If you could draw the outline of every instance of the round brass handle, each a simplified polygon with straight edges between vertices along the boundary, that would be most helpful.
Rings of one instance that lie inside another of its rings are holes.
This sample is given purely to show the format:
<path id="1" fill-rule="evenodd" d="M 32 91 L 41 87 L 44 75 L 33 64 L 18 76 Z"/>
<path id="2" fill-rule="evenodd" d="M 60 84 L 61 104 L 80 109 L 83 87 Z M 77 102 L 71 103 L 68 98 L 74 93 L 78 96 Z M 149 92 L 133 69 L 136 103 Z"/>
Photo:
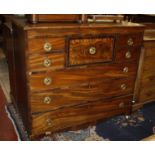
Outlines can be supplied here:
<path id="1" fill-rule="evenodd" d="M 124 67 L 123 70 L 124 73 L 128 73 L 129 70 L 128 67 Z"/>
<path id="2" fill-rule="evenodd" d="M 121 102 L 119 105 L 119 108 L 123 108 L 125 104 L 123 103 L 125 102 Z"/>
<path id="3" fill-rule="evenodd" d="M 126 51 L 125 57 L 126 59 L 130 59 L 131 57 L 131 52 L 129 50 L 127 53 Z"/>
<path id="4" fill-rule="evenodd" d="M 52 46 L 51 43 L 47 42 L 46 42 L 43 47 L 46 52 L 48 52 L 52 50 Z"/>
<path id="5" fill-rule="evenodd" d="M 132 38 L 129 38 L 127 42 L 128 46 L 133 46 L 134 43 Z"/>
<path id="6" fill-rule="evenodd" d="M 52 79 L 48 77 L 47 76 L 44 80 L 44 84 L 46 85 L 50 85 L 52 83 Z"/>
<path id="7" fill-rule="evenodd" d="M 89 54 L 93 55 L 96 54 L 96 48 L 94 47 L 90 47 L 89 52 Z"/>
<path id="8" fill-rule="evenodd" d="M 47 119 L 46 122 L 48 126 L 52 126 L 52 120 L 51 119 Z"/>
<path id="9" fill-rule="evenodd" d="M 46 68 L 47 67 L 51 66 L 52 61 L 50 59 L 46 58 L 43 62 L 43 64 Z"/>
<path id="10" fill-rule="evenodd" d="M 124 84 L 122 84 L 121 87 L 122 90 L 125 90 L 126 89 L 126 85 Z"/>
<path id="11" fill-rule="evenodd" d="M 50 104 L 52 100 L 48 95 L 47 97 L 45 97 L 43 102 L 46 104 Z"/>

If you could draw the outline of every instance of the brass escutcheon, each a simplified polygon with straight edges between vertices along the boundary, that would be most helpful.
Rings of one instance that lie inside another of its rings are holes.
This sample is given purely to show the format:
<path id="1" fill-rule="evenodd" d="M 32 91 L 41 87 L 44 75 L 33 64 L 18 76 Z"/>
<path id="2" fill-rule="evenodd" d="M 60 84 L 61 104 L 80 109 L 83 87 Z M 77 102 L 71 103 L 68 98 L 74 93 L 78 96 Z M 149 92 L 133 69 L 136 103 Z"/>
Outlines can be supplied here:
<path id="1" fill-rule="evenodd" d="M 96 54 L 96 48 L 94 47 L 90 47 L 89 52 L 89 54 L 93 55 Z"/>
<path id="2" fill-rule="evenodd" d="M 46 68 L 47 67 L 51 66 L 51 60 L 47 58 L 45 60 L 44 58 L 43 64 Z"/>
<path id="3" fill-rule="evenodd" d="M 119 105 L 119 108 L 123 108 L 125 104 L 123 103 L 125 102 L 121 102 Z"/>
<path id="4" fill-rule="evenodd" d="M 46 52 L 48 52 L 52 50 L 52 44 L 48 42 L 46 42 L 43 47 Z"/>
<path id="5" fill-rule="evenodd" d="M 52 126 L 52 120 L 51 119 L 47 119 L 46 122 L 48 126 Z"/>
<path id="6" fill-rule="evenodd" d="M 129 38 L 127 42 L 128 46 L 133 46 L 134 43 L 132 38 Z"/>
<path id="7" fill-rule="evenodd" d="M 125 58 L 130 59 L 131 57 L 131 52 L 130 51 L 126 52 L 125 57 Z"/>
<path id="8" fill-rule="evenodd" d="M 121 87 L 122 90 L 125 90 L 126 89 L 126 85 L 124 84 L 122 84 Z"/>
<path id="9" fill-rule="evenodd" d="M 44 80 L 44 84 L 46 85 L 50 85 L 52 83 L 52 79 L 50 77 L 46 77 Z"/>
<path id="10" fill-rule="evenodd" d="M 47 97 L 45 97 L 43 102 L 46 104 L 50 104 L 51 103 L 51 99 L 48 95 Z"/>
<path id="11" fill-rule="evenodd" d="M 128 73 L 129 70 L 128 67 L 124 67 L 123 70 L 124 73 Z"/>

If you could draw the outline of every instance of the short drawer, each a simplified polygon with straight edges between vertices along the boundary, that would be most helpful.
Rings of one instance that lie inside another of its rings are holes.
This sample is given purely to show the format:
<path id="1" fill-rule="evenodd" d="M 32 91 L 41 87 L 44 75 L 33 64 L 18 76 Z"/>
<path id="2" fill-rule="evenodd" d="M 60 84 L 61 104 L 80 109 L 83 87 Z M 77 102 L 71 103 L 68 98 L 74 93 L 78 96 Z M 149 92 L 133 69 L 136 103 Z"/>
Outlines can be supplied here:
<path id="1" fill-rule="evenodd" d="M 130 47 L 131 48 L 135 46 L 141 46 L 143 42 L 143 34 L 139 33 L 141 34 L 137 33 L 139 34 L 130 34 L 122 35 L 118 36 L 118 38 L 116 44 L 116 48 L 119 49 L 125 47 Z"/>
<path id="2" fill-rule="evenodd" d="M 72 127 L 83 124 L 92 122 L 101 119 L 103 119 L 111 117 L 115 115 L 124 114 L 130 113 L 131 109 L 132 96 L 126 96 L 128 97 L 115 98 L 108 100 L 103 100 L 96 102 L 91 102 L 86 104 L 78 105 L 53 111 L 45 113 L 34 115 L 32 115 L 32 135 L 44 134 L 44 133 L 48 131 L 53 132 L 67 128 Z"/>
<path id="3" fill-rule="evenodd" d="M 30 93 L 29 97 L 29 101 L 31 108 L 31 112 L 33 113 L 59 109 L 60 108 L 78 104 L 83 104 L 92 101 L 94 101 L 109 98 L 118 96 L 132 94 L 134 90 L 134 86 L 135 78 L 127 78 L 123 79 L 110 79 L 97 81 L 86 83 L 84 84 L 86 85 L 80 85 L 76 87 L 69 88 L 57 90 L 42 92 L 44 93 Z"/>
<path id="4" fill-rule="evenodd" d="M 29 53 L 33 53 L 38 52 L 36 53 L 47 52 L 63 51 L 64 51 L 65 43 L 64 38 L 48 38 L 44 37 L 46 38 L 39 38 L 29 39 L 28 41 L 28 45 L 27 45 L 28 47 L 27 52 Z"/>
<path id="5" fill-rule="evenodd" d="M 48 53 L 44 54 L 36 54 L 32 55 L 27 58 L 27 70 L 30 72 L 42 71 L 55 70 L 63 69 L 64 68 L 65 60 L 64 60 L 65 58 L 64 53 L 55 53 L 51 54 Z"/>
<path id="6" fill-rule="evenodd" d="M 139 45 L 138 47 L 130 48 L 123 48 L 116 50 L 116 55 L 115 60 L 119 62 L 122 61 L 120 62 L 129 61 L 137 61 L 138 63 L 141 51 L 141 47 Z"/>
<path id="7" fill-rule="evenodd" d="M 61 89 L 79 86 L 80 85 L 84 85 L 92 81 L 97 81 L 103 79 L 107 79 L 124 78 L 128 78 L 133 77 L 136 75 L 137 71 L 137 64 L 135 63 L 122 63 L 120 64 L 116 64 L 106 65 L 100 66 L 102 65 L 97 66 L 82 68 L 64 69 L 66 70 L 48 72 L 44 73 L 40 73 L 28 75 L 28 85 L 30 89 L 30 91 L 34 92 L 37 91 L 42 91 L 52 89 Z"/>
<path id="8" fill-rule="evenodd" d="M 90 38 L 74 39 L 70 39 L 68 45 L 68 60 L 67 64 L 70 66 L 75 65 L 80 65 L 93 63 L 104 62 L 110 62 L 113 60 L 114 40 L 115 40 L 114 37 L 103 37 L 101 38 Z"/>

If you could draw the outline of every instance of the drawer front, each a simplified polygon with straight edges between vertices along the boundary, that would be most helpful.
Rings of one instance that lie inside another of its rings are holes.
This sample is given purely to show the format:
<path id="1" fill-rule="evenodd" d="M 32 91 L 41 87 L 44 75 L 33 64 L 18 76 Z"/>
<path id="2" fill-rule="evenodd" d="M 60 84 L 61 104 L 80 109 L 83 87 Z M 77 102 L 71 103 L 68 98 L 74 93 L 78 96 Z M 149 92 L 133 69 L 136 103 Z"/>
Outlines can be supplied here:
<path id="1" fill-rule="evenodd" d="M 56 70 L 63 69 L 64 67 L 65 62 L 64 58 L 64 56 L 65 58 L 64 53 L 55 53 L 51 54 L 40 54 L 32 55 L 27 58 L 27 70 L 31 72 L 42 71 L 53 70 L 51 71 Z"/>
<path id="2" fill-rule="evenodd" d="M 125 77 L 129 78 L 136 75 L 137 69 L 137 64 L 135 63 L 125 63 L 123 64 L 115 64 L 100 66 L 88 67 L 84 68 L 80 68 L 68 69 L 61 71 L 56 71 L 44 73 L 33 74 L 28 76 L 28 84 L 31 91 L 40 91 L 58 88 L 63 88 L 61 89 L 83 85 L 92 81 L 97 81 L 103 79 L 121 78 L 125 78 Z"/>
<path id="3" fill-rule="evenodd" d="M 123 114 L 128 112 L 129 113 L 131 109 L 131 106 L 132 96 L 128 96 L 128 97 L 117 98 L 109 100 L 105 100 L 87 104 L 74 106 L 72 107 L 64 108 L 50 112 L 36 115 L 32 115 L 32 134 L 34 135 L 43 134 L 47 131 L 55 132 L 56 131 L 70 127 L 72 127 L 83 124 L 92 122 L 97 120 L 106 118 L 114 116 L 114 115 Z"/>
<path id="4" fill-rule="evenodd" d="M 81 39 L 73 39 L 69 40 L 69 45 L 68 54 L 69 56 L 68 60 L 68 64 L 69 66 L 76 65 L 80 65 L 93 63 L 102 62 L 109 62 L 113 60 L 114 39 L 114 37 L 102 37 L 104 38 L 99 38 Z"/>
<path id="5" fill-rule="evenodd" d="M 131 48 L 137 46 L 141 46 L 143 42 L 143 34 L 129 34 L 125 35 L 122 35 L 118 36 L 117 43 L 116 44 L 116 48 L 119 49 L 124 47 L 128 47 Z"/>
<path id="6" fill-rule="evenodd" d="M 65 43 L 64 38 L 50 38 L 44 37 L 46 38 L 39 38 L 29 39 L 28 42 L 28 48 L 27 52 L 30 53 L 35 53 L 35 52 L 39 53 L 44 52 L 42 53 L 47 52 L 63 51 L 64 51 L 64 49 Z"/>
<path id="7" fill-rule="evenodd" d="M 34 93 L 29 95 L 30 99 L 29 103 L 30 103 L 32 113 L 37 112 L 47 111 L 69 106 L 74 105 L 81 103 L 81 104 L 106 98 L 114 97 L 122 95 L 132 94 L 134 89 L 134 86 L 135 78 L 131 79 L 128 78 L 124 79 L 110 79 L 91 82 L 84 85 L 80 85 L 77 87 L 70 88 L 66 89 L 55 90 L 42 93 Z"/>
<path id="8" fill-rule="evenodd" d="M 137 61 L 138 63 L 141 51 L 141 47 L 139 45 L 138 47 L 130 48 L 125 48 L 119 49 L 116 51 L 116 55 L 115 60 L 119 62 L 122 61 L 120 62 L 129 61 Z"/>

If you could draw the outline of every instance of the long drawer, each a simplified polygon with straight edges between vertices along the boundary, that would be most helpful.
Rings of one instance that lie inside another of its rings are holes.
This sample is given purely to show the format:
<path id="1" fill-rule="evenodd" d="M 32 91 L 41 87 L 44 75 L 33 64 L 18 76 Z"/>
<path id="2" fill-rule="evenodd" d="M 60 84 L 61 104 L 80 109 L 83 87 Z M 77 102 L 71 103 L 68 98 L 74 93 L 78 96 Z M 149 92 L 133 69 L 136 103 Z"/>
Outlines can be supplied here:
<path id="1" fill-rule="evenodd" d="M 28 75 L 28 83 L 30 91 L 41 91 L 50 89 L 72 87 L 72 86 L 76 86 L 90 82 L 95 80 L 96 81 L 103 79 L 122 78 L 129 78 L 136 75 L 137 69 L 137 64 L 135 63 L 125 63 L 121 64 L 114 64 L 108 65 L 110 64 L 104 65 L 81 68 L 66 68 L 65 70 L 59 71 L 55 71 L 44 73 L 40 73 Z"/>
<path id="2" fill-rule="evenodd" d="M 124 78 L 122 79 L 110 79 L 102 80 L 91 82 L 86 83 L 85 85 L 81 85 L 74 87 L 63 89 L 58 90 L 48 91 L 41 93 L 30 93 L 29 98 L 29 103 L 31 108 L 31 112 L 33 113 L 53 110 L 78 104 L 82 104 L 86 103 L 90 101 L 94 101 L 106 98 L 109 98 L 123 95 L 132 94 L 134 90 L 134 86 L 135 78 Z"/>
<path id="3" fill-rule="evenodd" d="M 102 119 L 108 118 L 115 115 L 129 113 L 131 109 L 131 106 L 132 96 L 126 96 L 128 97 L 117 98 L 90 103 L 89 103 L 82 105 L 77 105 L 72 107 L 64 108 L 57 110 L 45 113 L 34 115 L 32 115 L 32 133 L 30 134 L 34 135 L 43 134 L 48 131 L 53 132 L 70 127 L 72 127 L 86 123 L 92 122 L 97 120 Z"/>

